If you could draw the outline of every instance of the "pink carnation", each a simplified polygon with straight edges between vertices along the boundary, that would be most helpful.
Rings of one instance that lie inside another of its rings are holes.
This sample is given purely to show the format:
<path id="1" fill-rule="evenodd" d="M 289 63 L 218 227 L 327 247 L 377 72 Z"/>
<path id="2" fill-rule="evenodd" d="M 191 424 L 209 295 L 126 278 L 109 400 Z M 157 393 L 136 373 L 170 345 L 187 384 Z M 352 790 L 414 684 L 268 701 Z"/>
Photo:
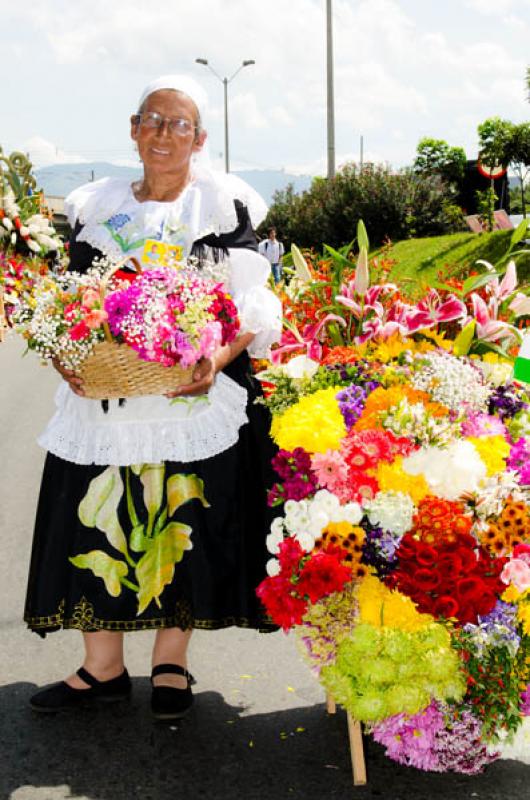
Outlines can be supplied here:
<path id="1" fill-rule="evenodd" d="M 500 579 L 506 584 L 513 584 L 519 592 L 523 592 L 530 588 L 530 565 L 520 558 L 512 558 L 504 567 L 500 575 Z"/>
<path id="2" fill-rule="evenodd" d="M 346 480 L 348 476 L 348 467 L 338 451 L 329 450 L 324 453 L 317 453 L 312 456 L 311 465 L 320 485 L 333 493 L 335 488 Z"/>

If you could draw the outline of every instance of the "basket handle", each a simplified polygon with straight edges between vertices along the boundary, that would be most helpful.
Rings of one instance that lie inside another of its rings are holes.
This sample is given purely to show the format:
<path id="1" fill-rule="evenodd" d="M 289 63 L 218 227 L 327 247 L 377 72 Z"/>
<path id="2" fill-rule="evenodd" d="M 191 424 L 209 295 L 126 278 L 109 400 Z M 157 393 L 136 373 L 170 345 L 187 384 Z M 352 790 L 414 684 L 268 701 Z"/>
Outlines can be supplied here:
<path id="1" fill-rule="evenodd" d="M 114 274 L 125 265 L 131 263 L 138 274 L 141 274 L 143 270 L 139 261 L 133 256 L 129 256 L 122 259 L 111 267 L 103 276 L 100 285 L 100 293 L 101 305 L 103 309 L 108 283 Z M 108 342 L 112 342 L 114 341 L 108 322 L 104 321 L 103 326 L 105 336 Z"/>

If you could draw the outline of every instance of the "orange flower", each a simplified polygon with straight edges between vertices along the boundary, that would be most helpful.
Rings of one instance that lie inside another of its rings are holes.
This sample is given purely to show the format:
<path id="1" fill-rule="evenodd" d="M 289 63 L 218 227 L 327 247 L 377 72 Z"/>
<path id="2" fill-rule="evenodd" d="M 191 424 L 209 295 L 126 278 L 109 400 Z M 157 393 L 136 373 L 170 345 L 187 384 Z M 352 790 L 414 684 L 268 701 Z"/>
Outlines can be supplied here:
<path id="1" fill-rule="evenodd" d="M 515 546 L 524 542 L 530 542 L 530 508 L 522 501 L 515 501 L 510 496 L 506 501 L 503 509 L 496 521 L 490 523 L 488 529 L 480 533 L 479 538 L 482 545 L 492 553 L 507 555 L 512 552 Z"/>

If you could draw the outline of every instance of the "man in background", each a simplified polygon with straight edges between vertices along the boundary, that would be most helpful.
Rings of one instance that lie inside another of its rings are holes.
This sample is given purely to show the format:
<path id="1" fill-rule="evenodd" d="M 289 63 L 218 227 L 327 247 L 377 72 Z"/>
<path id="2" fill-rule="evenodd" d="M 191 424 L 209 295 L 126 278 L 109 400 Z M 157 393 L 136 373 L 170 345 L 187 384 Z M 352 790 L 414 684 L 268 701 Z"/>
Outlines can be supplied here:
<path id="1" fill-rule="evenodd" d="M 281 241 L 277 240 L 276 229 L 273 227 L 268 230 L 268 238 L 259 242 L 259 252 L 269 260 L 275 284 L 281 280 L 282 274 L 282 260 L 284 253 L 284 247 Z"/>

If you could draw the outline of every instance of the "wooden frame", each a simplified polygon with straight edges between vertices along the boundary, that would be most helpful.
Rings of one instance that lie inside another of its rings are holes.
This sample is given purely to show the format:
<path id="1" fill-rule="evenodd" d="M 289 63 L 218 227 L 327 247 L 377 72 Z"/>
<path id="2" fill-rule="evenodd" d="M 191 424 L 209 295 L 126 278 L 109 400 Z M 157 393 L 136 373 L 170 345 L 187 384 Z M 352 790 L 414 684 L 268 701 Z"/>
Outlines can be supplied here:
<path id="1" fill-rule="evenodd" d="M 352 765 L 353 779 L 354 786 L 362 786 L 367 784 L 367 777 L 361 726 L 360 722 L 354 719 L 348 711 L 347 716 L 347 720 L 350 748 L 350 753 Z M 336 704 L 333 697 L 328 693 L 326 697 L 327 714 L 336 714 Z"/>

